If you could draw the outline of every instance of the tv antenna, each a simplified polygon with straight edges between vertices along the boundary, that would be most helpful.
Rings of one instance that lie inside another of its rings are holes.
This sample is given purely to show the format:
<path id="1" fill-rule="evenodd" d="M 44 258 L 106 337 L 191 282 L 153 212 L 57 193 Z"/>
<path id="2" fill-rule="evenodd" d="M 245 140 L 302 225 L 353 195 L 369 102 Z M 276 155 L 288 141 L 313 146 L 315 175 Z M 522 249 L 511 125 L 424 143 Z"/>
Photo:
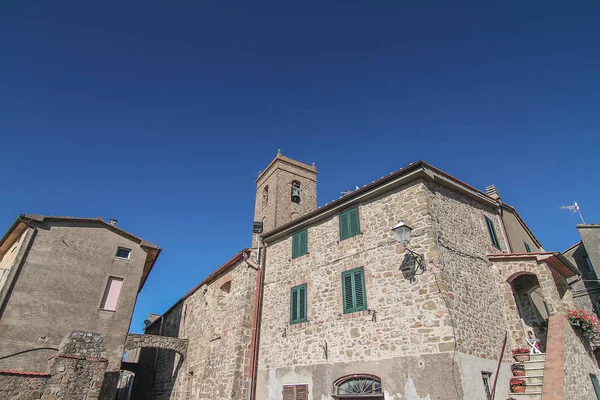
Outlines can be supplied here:
<path id="1" fill-rule="evenodd" d="M 579 205 L 578 204 L 575 200 L 573 204 L 574 205 L 564 206 L 560 206 L 560 209 L 565 209 L 570 210 L 574 215 L 574 213 L 578 213 L 580 217 L 583 224 L 585 224 L 585 222 L 582 216 Z"/>

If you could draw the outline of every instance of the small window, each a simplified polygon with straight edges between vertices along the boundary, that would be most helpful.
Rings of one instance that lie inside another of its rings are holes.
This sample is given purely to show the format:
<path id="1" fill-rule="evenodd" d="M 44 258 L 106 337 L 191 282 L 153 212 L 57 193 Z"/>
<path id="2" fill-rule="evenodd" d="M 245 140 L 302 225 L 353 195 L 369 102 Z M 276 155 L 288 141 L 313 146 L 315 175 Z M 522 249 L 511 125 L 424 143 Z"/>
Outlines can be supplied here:
<path id="1" fill-rule="evenodd" d="M 297 233 L 293 235 L 292 240 L 292 258 L 296 258 L 308 253 L 307 244 L 307 229 Z"/>
<path id="2" fill-rule="evenodd" d="M 262 208 L 264 208 L 268 205 L 269 195 L 269 187 L 270 186 L 266 185 L 263 191 L 262 200 Z"/>
<path id="3" fill-rule="evenodd" d="M 334 383 L 335 398 L 348 398 L 357 399 L 361 398 L 378 399 L 383 399 L 383 391 L 381 381 L 377 376 L 364 374 L 366 375 L 353 375 L 340 378 Z"/>
<path id="4" fill-rule="evenodd" d="M 118 247 L 117 251 L 115 256 L 118 258 L 129 260 L 131 251 L 131 249 L 124 248 L 122 247 Z"/>
<path id="5" fill-rule="evenodd" d="M 481 372 L 485 392 L 486 394 L 486 400 L 490 400 L 492 399 L 491 394 L 491 389 L 490 385 L 491 377 L 491 372 Z"/>
<path id="6" fill-rule="evenodd" d="M 123 282 L 123 278 L 109 277 L 105 290 L 101 305 L 101 309 L 112 311 L 116 311 L 117 306 Z"/>
<path id="7" fill-rule="evenodd" d="M 593 272 L 594 270 L 594 268 L 590 259 L 588 255 L 584 256 L 584 259 L 588 268 L 590 272 Z"/>
<path id="8" fill-rule="evenodd" d="M 343 306 L 343 310 L 345 314 L 365 310 L 367 309 L 365 281 L 364 276 L 364 268 L 360 267 L 349 271 L 343 271 L 342 276 Z"/>
<path id="9" fill-rule="evenodd" d="M 300 194 L 301 190 L 300 187 L 300 182 L 296 181 L 292 181 L 291 194 L 291 201 L 296 203 L 300 203 Z"/>
<path id="10" fill-rule="evenodd" d="M 302 284 L 291 289 L 290 310 L 290 323 L 291 325 L 307 321 L 307 284 Z"/>
<path id="11" fill-rule="evenodd" d="M 297 385 L 283 385 L 283 400 L 308 400 L 308 385 L 304 384 Z"/>
<path id="12" fill-rule="evenodd" d="M 531 249 L 528 243 L 527 242 L 523 242 L 524 244 L 524 245 L 526 252 L 531 252 Z"/>
<path id="13" fill-rule="evenodd" d="M 500 247 L 495 228 L 493 223 L 491 219 L 489 219 L 486 215 L 485 219 L 490 237 L 493 246 L 500 250 Z"/>
<path id="14" fill-rule="evenodd" d="M 344 212 L 339 215 L 339 222 L 340 240 L 344 240 L 357 235 L 361 233 L 360 230 L 360 224 L 359 213 L 358 208 L 354 208 Z"/>
<path id="15" fill-rule="evenodd" d="M 594 374 L 589 374 L 591 380 L 596 396 L 597 400 L 600 400 L 600 384 L 596 375 Z"/>

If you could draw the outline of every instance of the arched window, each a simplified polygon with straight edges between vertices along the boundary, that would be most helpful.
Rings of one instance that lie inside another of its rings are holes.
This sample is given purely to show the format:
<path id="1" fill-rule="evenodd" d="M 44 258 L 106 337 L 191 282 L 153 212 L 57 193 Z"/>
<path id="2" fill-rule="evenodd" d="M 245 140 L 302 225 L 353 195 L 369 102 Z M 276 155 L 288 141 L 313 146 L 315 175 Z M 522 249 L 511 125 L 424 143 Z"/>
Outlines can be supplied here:
<path id="1" fill-rule="evenodd" d="M 379 399 L 383 399 L 383 391 L 380 379 L 376 376 L 367 374 L 361 374 L 357 375 L 351 375 L 340 378 L 334 382 L 334 397 L 338 399 L 355 399 L 360 398 Z"/>
<path id="2" fill-rule="evenodd" d="M 300 194 L 301 190 L 300 187 L 300 182 L 296 181 L 292 181 L 291 194 L 291 198 L 292 202 L 299 203 L 300 203 Z"/>
<path id="3" fill-rule="evenodd" d="M 262 196 L 262 206 L 263 208 L 267 206 L 268 204 L 269 193 L 269 189 L 268 185 L 264 188 Z"/>

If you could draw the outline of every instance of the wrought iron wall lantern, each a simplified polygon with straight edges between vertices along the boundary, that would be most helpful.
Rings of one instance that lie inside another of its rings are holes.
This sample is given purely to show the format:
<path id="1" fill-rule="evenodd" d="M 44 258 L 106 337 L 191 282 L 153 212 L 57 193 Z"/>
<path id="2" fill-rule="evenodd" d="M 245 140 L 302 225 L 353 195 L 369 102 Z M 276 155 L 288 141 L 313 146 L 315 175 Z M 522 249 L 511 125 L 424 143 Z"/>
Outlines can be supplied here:
<path id="1" fill-rule="evenodd" d="M 394 232 L 396 241 L 403 246 L 407 253 L 400 267 L 400 269 L 405 277 L 412 282 L 414 281 L 416 275 L 421 275 L 426 269 L 424 255 L 417 253 L 409 248 L 408 244 L 412 235 L 412 231 L 413 229 L 402 221 L 401 221 L 391 230 Z"/>

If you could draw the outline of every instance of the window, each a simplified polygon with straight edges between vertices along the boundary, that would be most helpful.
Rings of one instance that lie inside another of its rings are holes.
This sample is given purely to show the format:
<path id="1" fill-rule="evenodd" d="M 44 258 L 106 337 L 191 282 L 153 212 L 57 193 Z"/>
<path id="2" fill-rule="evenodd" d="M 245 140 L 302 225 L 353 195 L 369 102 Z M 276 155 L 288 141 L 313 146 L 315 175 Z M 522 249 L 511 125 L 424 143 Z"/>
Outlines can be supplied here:
<path id="1" fill-rule="evenodd" d="M 364 375 L 353 375 L 341 378 L 334 382 L 334 397 L 339 398 L 360 398 L 362 397 L 372 399 L 383 399 L 383 392 L 380 378 L 373 375 Z"/>
<path id="2" fill-rule="evenodd" d="M 307 229 L 297 233 L 293 235 L 292 240 L 292 259 L 299 257 L 308 253 L 307 244 Z"/>
<path id="3" fill-rule="evenodd" d="M 296 181 L 294 181 L 292 182 L 291 193 L 291 201 L 296 203 L 300 203 L 300 182 Z"/>
<path id="4" fill-rule="evenodd" d="M 490 379 L 491 381 L 491 372 L 481 372 L 484 388 L 486 395 L 486 400 L 490 400 L 492 399 L 491 394 Z"/>
<path id="5" fill-rule="evenodd" d="M 593 385 L 597 400 L 600 400 L 600 384 L 595 374 L 589 374 L 591 380 Z"/>
<path id="6" fill-rule="evenodd" d="M 344 212 L 339 215 L 339 222 L 340 240 L 344 240 L 357 235 L 361 233 L 360 230 L 360 222 L 358 208 L 354 208 Z"/>
<path id="7" fill-rule="evenodd" d="M 524 244 L 524 245 L 526 252 L 531 252 L 531 249 L 528 243 L 527 242 L 523 242 Z"/>
<path id="8" fill-rule="evenodd" d="M 366 310 L 367 309 L 366 300 L 366 294 L 364 274 L 364 268 L 360 267 L 349 271 L 344 271 L 342 274 L 343 308 L 344 314 L 349 313 Z"/>
<path id="9" fill-rule="evenodd" d="M 594 270 L 593 266 L 589 257 L 590 256 L 586 256 L 588 255 L 584 256 L 584 259 L 588 268 L 590 272 L 593 272 Z"/>
<path id="10" fill-rule="evenodd" d="M 489 233 L 492 244 L 498 249 L 500 249 L 500 246 L 497 237 L 494 225 L 492 221 L 486 215 L 485 219 Z"/>
<path id="11" fill-rule="evenodd" d="M 302 284 L 291 289 L 290 310 L 290 323 L 291 325 L 307 321 L 307 284 Z"/>
<path id="12" fill-rule="evenodd" d="M 116 309 L 118 302 L 123 282 L 123 278 L 109 277 L 105 290 L 104 294 L 100 308 L 106 310 L 112 311 L 116 311 Z"/>
<path id="13" fill-rule="evenodd" d="M 297 385 L 283 385 L 283 400 L 308 400 L 308 385 L 304 384 Z"/>
<path id="14" fill-rule="evenodd" d="M 117 251 L 115 256 L 118 258 L 129 260 L 130 256 L 131 249 L 124 248 L 122 247 L 118 247 Z"/>
<path id="15" fill-rule="evenodd" d="M 262 208 L 264 208 L 268 205 L 269 195 L 269 187 L 270 186 L 266 185 L 263 191 L 262 200 Z"/>

